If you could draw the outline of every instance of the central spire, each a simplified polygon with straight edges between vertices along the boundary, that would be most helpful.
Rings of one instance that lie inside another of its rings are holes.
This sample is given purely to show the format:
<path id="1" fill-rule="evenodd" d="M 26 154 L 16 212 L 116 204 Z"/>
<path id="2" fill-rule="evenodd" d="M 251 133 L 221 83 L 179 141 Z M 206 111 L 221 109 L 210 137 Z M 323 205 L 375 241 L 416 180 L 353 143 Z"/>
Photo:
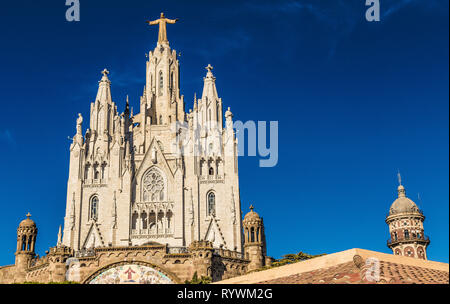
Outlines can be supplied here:
<path id="1" fill-rule="evenodd" d="M 215 83 L 216 78 L 214 76 L 212 72 L 213 68 L 209 63 L 207 67 L 204 68 L 208 71 L 207 72 L 206 77 L 204 77 L 204 86 L 202 96 L 202 98 L 208 97 L 211 100 L 217 99 L 218 97 L 217 91 Z"/>
<path id="2" fill-rule="evenodd" d="M 169 44 L 168 43 L 166 27 L 166 23 L 172 24 L 176 23 L 179 19 L 178 18 L 174 19 L 171 19 L 165 18 L 164 13 L 162 12 L 159 19 L 157 19 L 153 21 L 145 21 L 150 25 L 159 25 L 158 44 L 163 43 Z"/>
<path id="3" fill-rule="evenodd" d="M 99 88 L 97 94 L 96 101 L 97 101 L 103 104 L 106 103 L 110 103 L 112 100 L 110 88 L 111 82 L 108 77 L 109 72 L 106 68 L 100 73 L 103 75 L 100 81 L 99 82 Z"/>

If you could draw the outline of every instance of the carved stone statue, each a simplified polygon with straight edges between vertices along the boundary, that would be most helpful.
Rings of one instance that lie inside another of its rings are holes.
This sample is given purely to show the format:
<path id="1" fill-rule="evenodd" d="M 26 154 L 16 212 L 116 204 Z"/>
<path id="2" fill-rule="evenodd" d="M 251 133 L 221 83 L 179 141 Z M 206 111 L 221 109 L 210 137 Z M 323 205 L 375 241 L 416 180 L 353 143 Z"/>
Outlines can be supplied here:
<path id="1" fill-rule="evenodd" d="M 166 23 L 172 24 L 176 23 L 179 19 L 169 19 L 165 18 L 164 13 L 161 13 L 160 17 L 161 18 L 153 21 L 145 21 L 150 25 L 159 25 L 158 43 L 164 42 L 168 42 L 167 37 L 166 27 Z"/>
<path id="2" fill-rule="evenodd" d="M 76 122 L 77 124 L 77 134 L 81 135 L 82 133 L 82 126 L 83 118 L 81 114 L 82 113 L 78 113 L 78 117 Z"/>

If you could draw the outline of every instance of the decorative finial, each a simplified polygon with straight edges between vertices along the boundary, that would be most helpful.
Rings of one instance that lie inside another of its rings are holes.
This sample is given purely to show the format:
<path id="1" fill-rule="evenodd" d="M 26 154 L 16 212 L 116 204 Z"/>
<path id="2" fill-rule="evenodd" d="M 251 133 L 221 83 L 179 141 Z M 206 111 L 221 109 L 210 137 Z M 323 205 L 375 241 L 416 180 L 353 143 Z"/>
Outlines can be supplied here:
<path id="1" fill-rule="evenodd" d="M 102 73 L 106 78 L 109 73 L 109 71 L 105 68 L 101 73 Z"/>
<path id="2" fill-rule="evenodd" d="M 207 73 L 212 73 L 210 72 L 214 69 L 213 68 L 209 63 L 207 67 L 204 68 L 209 72 Z"/>
<path id="3" fill-rule="evenodd" d="M 60 246 L 62 242 L 61 237 L 62 239 L 61 224 L 59 227 L 57 241 L 57 247 L 61 247 Z"/>
<path id="4" fill-rule="evenodd" d="M 399 186 L 401 186 L 402 185 L 402 181 L 400 171 L 398 170 L 397 176 L 398 178 Z"/>
<path id="5" fill-rule="evenodd" d="M 252 212 L 253 212 L 254 206 L 252 204 L 249 208 L 251 211 Z"/>
<path id="6" fill-rule="evenodd" d="M 31 215 L 29 211 L 26 215 L 26 216 L 28 219 L 32 216 Z"/>

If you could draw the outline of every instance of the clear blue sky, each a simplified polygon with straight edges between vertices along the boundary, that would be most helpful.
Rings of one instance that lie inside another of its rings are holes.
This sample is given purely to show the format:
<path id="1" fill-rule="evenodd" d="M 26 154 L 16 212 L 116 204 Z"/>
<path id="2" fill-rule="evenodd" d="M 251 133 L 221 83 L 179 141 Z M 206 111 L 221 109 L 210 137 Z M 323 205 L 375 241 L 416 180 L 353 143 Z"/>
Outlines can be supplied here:
<path id="1" fill-rule="evenodd" d="M 37 250 L 40 255 L 56 242 L 58 227 L 63 222 L 66 200 L 70 136 L 75 133 L 75 120 L 79 112 L 88 118 L 90 103 L 94 100 L 101 70 L 106 67 L 111 73 L 113 99 L 123 111 L 126 94 L 130 95 L 131 104 L 137 109 L 145 78 L 145 53 L 155 47 L 158 30 L 145 24 L 145 20 L 156 19 L 163 10 L 168 18 L 181 18 L 178 24 L 168 26 L 168 36 L 172 47 L 181 52 L 181 85 L 187 109 L 191 108 L 194 92 L 201 93 L 206 64 L 213 65 L 220 97 L 239 120 L 279 120 L 279 164 L 273 168 L 259 168 L 257 157 L 240 157 L 239 164 L 242 209 L 246 213 L 251 203 L 264 218 L 269 254 L 275 257 L 300 251 L 316 254 L 337 252 L 355 247 L 390 253 L 386 245 L 388 228 L 384 221 L 390 205 L 396 196 L 396 172 L 401 171 L 408 196 L 415 200 L 426 216 L 425 229 L 432 241 L 428 252 L 430 260 L 449 261 L 449 82 L 448 0 L 381 0 L 381 23 L 366 23 L 364 0 L 229 1 L 141 1 L 81 0 L 81 22 L 65 22 L 65 0 L 41 1 L 22 0 L 2 2 L 0 9 L 0 97 L 2 116 L 0 123 L 0 232 L 0 265 L 13 263 L 16 244 L 16 227 L 29 210 L 39 227 Z M 418 192 L 423 200 L 416 201 Z"/>

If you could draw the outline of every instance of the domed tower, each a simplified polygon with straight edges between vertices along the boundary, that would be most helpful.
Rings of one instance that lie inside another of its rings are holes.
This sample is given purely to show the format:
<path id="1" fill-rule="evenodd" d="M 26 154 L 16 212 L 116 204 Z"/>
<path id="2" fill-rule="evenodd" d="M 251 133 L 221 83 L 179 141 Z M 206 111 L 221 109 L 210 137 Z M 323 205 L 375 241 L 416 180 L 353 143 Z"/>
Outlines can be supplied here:
<path id="1" fill-rule="evenodd" d="M 35 254 L 35 244 L 38 230 L 34 221 L 30 219 L 31 215 L 32 214 L 28 213 L 27 218 L 22 221 L 19 225 L 17 232 L 17 246 L 15 263 L 16 267 L 22 269 L 26 269 L 29 267 L 30 261 L 34 258 Z"/>
<path id="2" fill-rule="evenodd" d="M 388 224 L 391 238 L 387 241 L 387 246 L 392 249 L 395 255 L 400 255 L 423 259 L 427 259 L 426 249 L 430 242 L 429 238 L 424 235 L 423 221 L 426 219 L 422 212 L 412 200 L 406 197 L 405 189 L 401 183 L 401 179 L 399 174 L 398 198 L 393 203 L 390 208 L 389 214 L 386 219 L 386 223 Z"/>
<path id="3" fill-rule="evenodd" d="M 263 220 L 257 213 L 253 211 L 254 207 L 250 205 L 250 211 L 245 216 L 243 221 L 244 235 L 244 251 L 246 259 L 251 260 L 247 270 L 249 271 L 260 268 L 265 266 L 266 249 L 266 245 L 264 229 Z"/>

